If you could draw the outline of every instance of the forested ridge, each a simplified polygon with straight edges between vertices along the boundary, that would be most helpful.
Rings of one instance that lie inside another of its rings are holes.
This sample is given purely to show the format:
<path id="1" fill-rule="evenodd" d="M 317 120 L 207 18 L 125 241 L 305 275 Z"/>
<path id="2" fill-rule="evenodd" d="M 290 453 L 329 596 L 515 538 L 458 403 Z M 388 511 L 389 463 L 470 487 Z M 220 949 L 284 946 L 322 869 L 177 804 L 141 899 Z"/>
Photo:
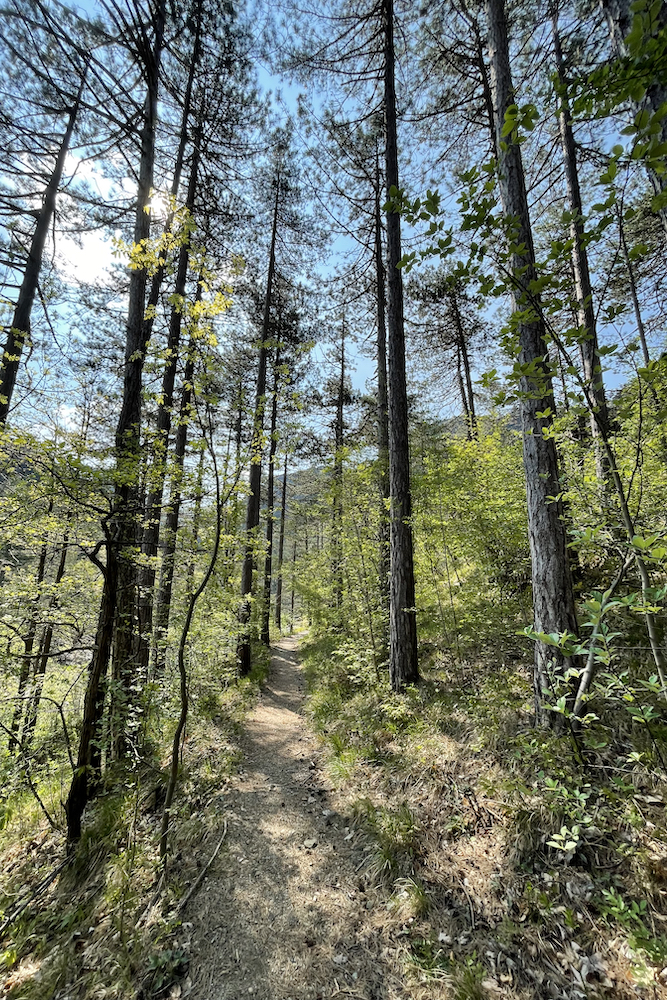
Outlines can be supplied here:
<path id="1" fill-rule="evenodd" d="M 660 0 L 552 0 L 541 9 L 521 0 L 326 0 L 311 7 L 291 0 L 89 0 L 81 8 L 50 0 L 4 0 L 0 5 L 0 303 L 3 341 L 0 368 L 0 964 L 3 996 L 14 998 L 272 998 L 570 998 L 667 996 L 667 501 L 667 5 Z"/>

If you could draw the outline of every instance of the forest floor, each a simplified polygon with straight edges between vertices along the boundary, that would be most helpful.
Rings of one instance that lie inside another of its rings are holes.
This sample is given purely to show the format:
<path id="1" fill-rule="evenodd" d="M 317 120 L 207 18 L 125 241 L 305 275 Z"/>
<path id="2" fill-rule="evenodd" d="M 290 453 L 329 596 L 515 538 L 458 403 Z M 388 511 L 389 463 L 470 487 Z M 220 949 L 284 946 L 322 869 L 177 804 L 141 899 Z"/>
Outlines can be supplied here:
<path id="1" fill-rule="evenodd" d="M 412 996 L 402 986 L 397 950 L 387 947 L 380 932 L 373 889 L 363 873 L 368 847 L 362 832 L 355 832 L 351 818 L 340 811 L 344 806 L 318 765 L 319 744 L 301 711 L 305 687 L 297 656 L 298 638 L 288 635 L 274 647 L 270 674 L 258 703 L 248 719 L 241 742 L 243 762 L 227 790 L 224 814 L 228 827 L 226 846 L 183 918 L 192 925 L 189 975 L 178 994 L 197 1000 L 237 1000 L 250 995 L 265 1000 L 345 996 L 376 1000 Z"/>

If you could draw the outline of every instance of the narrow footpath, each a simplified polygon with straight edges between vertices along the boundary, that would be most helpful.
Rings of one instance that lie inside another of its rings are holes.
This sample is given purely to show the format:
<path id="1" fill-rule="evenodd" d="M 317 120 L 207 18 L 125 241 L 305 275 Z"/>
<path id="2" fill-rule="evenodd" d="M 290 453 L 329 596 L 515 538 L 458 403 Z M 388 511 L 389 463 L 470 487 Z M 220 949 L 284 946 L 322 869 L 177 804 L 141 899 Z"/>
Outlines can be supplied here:
<path id="1" fill-rule="evenodd" d="M 363 837 L 355 831 L 351 818 L 337 812 L 335 792 L 318 767 L 318 744 L 302 712 L 304 683 L 298 659 L 296 637 L 285 637 L 274 647 L 269 680 L 248 722 L 241 744 L 244 756 L 237 778 L 225 799 L 224 819 L 228 822 L 227 841 L 199 892 L 183 916 L 192 926 L 191 964 L 183 995 L 196 1000 L 240 1000 L 251 996 L 260 1000 L 303 1000 L 349 996 L 369 1000 L 392 1000 L 416 995 L 402 988 L 395 949 L 387 948 L 373 914 L 379 901 L 367 879 Z"/>

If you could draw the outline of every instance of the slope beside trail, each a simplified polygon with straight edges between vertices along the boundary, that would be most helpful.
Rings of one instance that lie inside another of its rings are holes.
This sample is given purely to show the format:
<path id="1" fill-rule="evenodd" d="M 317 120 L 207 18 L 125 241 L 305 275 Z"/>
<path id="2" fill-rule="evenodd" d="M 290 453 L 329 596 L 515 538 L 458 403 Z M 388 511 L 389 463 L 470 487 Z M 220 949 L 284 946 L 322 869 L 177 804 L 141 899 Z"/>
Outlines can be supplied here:
<path id="1" fill-rule="evenodd" d="M 409 995 L 401 983 L 396 951 L 385 946 L 364 875 L 366 856 L 360 834 L 355 833 L 350 819 L 336 812 L 335 792 L 318 768 L 318 744 L 301 711 L 305 689 L 297 655 L 297 637 L 284 637 L 273 649 L 270 677 L 247 723 L 241 745 L 244 756 L 238 777 L 227 794 L 223 814 L 229 825 L 225 850 L 218 856 L 196 898 L 190 903 L 183 919 L 192 925 L 190 970 L 183 993 L 193 1000 L 239 1000 L 243 997 L 277 1000 L 346 996 L 375 1000 L 391 1000 Z"/>

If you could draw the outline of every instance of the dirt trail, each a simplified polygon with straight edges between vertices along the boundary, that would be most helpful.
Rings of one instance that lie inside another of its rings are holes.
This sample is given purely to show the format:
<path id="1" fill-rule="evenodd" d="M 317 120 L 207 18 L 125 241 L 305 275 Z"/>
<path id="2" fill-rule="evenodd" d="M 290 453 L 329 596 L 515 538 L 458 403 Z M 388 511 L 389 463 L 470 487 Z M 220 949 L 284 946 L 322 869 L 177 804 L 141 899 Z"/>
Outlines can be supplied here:
<path id="1" fill-rule="evenodd" d="M 297 657 L 297 638 L 285 637 L 274 647 L 270 677 L 250 718 L 242 742 L 244 759 L 238 778 L 225 798 L 222 813 L 229 826 L 226 845 L 183 918 L 193 924 L 189 980 L 183 993 L 193 1000 L 241 1000 L 242 996 L 271 1000 L 349 996 L 371 1000 L 393 1000 L 407 995 L 395 973 L 396 952 L 384 947 L 379 926 L 374 923 L 372 889 L 364 884 L 365 846 L 349 819 L 337 812 L 334 792 L 317 766 L 318 744 L 301 712 L 304 685 Z"/>

